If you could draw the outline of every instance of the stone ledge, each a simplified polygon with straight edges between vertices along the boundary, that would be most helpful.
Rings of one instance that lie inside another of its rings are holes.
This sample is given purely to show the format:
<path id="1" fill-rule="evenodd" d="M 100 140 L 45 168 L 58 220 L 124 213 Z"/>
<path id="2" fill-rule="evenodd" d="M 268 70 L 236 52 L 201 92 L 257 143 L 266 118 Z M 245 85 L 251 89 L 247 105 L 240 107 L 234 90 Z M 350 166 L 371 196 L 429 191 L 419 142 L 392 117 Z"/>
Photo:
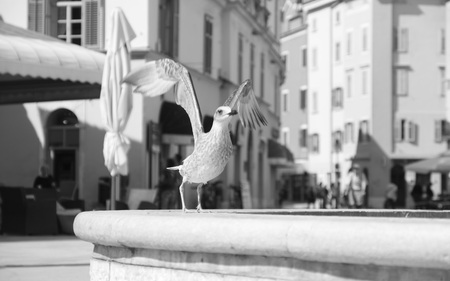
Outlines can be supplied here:
<path id="1" fill-rule="evenodd" d="M 443 219 L 432 219 L 393 217 L 363 217 L 318 215 L 304 211 L 295 215 L 277 214 L 264 214 L 251 209 L 252 213 L 224 211 L 212 213 L 192 213 L 184 214 L 179 211 L 120 211 L 86 212 L 77 215 L 74 225 L 75 235 L 96 245 L 91 263 L 91 280 L 119 280 L 109 271 L 109 279 L 96 278 L 98 272 L 120 268 L 118 276 L 127 272 L 133 277 L 136 270 L 145 275 L 161 272 L 176 279 L 191 277 L 195 280 L 205 275 L 205 280 L 210 280 L 213 273 L 221 281 L 223 276 L 236 274 L 249 279 L 279 279 L 291 280 L 293 276 L 309 279 L 321 276 L 320 280 L 361 280 L 372 275 L 372 279 L 399 280 L 450 280 L 450 221 Z M 106 262 L 109 267 L 101 266 Z"/>

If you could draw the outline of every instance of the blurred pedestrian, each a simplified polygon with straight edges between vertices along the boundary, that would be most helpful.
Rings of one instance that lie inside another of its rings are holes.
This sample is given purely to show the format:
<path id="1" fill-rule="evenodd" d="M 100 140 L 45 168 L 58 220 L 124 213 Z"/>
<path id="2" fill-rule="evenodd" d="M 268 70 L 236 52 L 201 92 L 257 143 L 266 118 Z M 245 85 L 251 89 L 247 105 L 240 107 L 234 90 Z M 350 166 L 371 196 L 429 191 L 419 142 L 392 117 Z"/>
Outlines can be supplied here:
<path id="1" fill-rule="evenodd" d="M 329 197 L 330 197 L 329 201 L 330 203 L 330 207 L 333 208 L 337 208 L 338 189 L 338 183 L 332 183 L 330 187 Z"/>
<path id="2" fill-rule="evenodd" d="M 315 208 L 316 197 L 315 188 L 313 187 L 314 186 L 308 185 L 306 190 L 306 194 L 305 195 L 307 203 L 307 207 L 308 209 L 313 208 Z"/>
<path id="3" fill-rule="evenodd" d="M 48 167 L 45 165 L 41 165 L 39 173 L 36 177 L 33 184 L 33 187 L 39 189 L 54 189 L 56 188 L 56 184 L 52 176 L 53 175 L 50 175 L 48 171 Z"/>
<path id="4" fill-rule="evenodd" d="M 159 198 L 159 209 L 178 209 L 177 190 L 178 182 L 177 173 L 171 170 L 164 169 L 162 173 L 161 178 L 159 184 L 159 192 L 158 190 Z M 172 167 L 177 165 L 173 159 L 168 159 L 166 167 Z"/>
<path id="5" fill-rule="evenodd" d="M 398 188 L 394 183 L 390 182 L 387 186 L 386 191 L 386 198 L 384 204 L 384 208 L 387 209 L 395 209 L 396 207 L 397 196 Z"/>
<path id="6" fill-rule="evenodd" d="M 426 187 L 426 199 L 427 201 L 431 201 L 433 198 L 434 194 L 431 188 L 432 184 L 431 182 L 427 182 Z"/>
<path id="7" fill-rule="evenodd" d="M 320 193 L 322 200 L 322 204 L 321 208 L 325 209 L 327 208 L 328 200 L 328 194 L 329 192 L 326 185 L 322 185 L 322 184 L 320 185 L 321 189 L 321 193 Z"/>
<path id="8" fill-rule="evenodd" d="M 346 192 L 347 196 L 348 208 L 361 208 L 365 207 L 364 204 L 366 194 L 366 190 L 368 183 L 365 174 L 361 170 L 359 164 L 354 164 L 349 172 L 349 181 Z"/>
<path id="9" fill-rule="evenodd" d="M 411 191 L 411 195 L 413 199 L 416 209 L 417 207 L 417 206 L 423 199 L 422 200 L 423 193 L 423 189 L 422 185 L 421 185 L 417 182 L 416 181 L 413 187 L 413 190 Z"/>

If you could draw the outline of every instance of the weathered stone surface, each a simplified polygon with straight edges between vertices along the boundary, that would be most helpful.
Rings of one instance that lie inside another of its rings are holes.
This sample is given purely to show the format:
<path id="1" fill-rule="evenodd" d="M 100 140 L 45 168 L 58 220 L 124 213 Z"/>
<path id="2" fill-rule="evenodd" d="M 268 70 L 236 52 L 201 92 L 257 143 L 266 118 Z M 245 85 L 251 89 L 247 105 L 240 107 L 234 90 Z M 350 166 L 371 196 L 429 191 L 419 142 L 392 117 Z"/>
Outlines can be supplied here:
<path id="1" fill-rule="evenodd" d="M 450 220 L 436 219 L 363 217 L 307 216 L 220 213 L 184 214 L 178 211 L 112 211 L 106 212 L 85 212 L 77 216 L 74 225 L 75 233 L 79 238 L 94 243 L 95 247 L 91 262 L 91 280 L 275 280 L 450 280 L 450 245 L 447 241 L 450 234 Z"/>

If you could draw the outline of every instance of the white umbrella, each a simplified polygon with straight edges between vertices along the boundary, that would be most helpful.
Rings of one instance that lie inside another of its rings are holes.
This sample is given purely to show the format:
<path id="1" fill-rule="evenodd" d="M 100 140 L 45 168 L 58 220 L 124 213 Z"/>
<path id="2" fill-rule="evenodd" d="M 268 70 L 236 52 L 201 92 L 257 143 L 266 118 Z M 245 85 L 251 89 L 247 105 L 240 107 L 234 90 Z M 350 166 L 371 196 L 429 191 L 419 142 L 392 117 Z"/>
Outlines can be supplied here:
<path id="1" fill-rule="evenodd" d="M 123 133 L 123 131 L 127 123 L 132 107 L 132 97 L 131 86 L 125 84 L 121 84 L 121 80 L 130 70 L 130 43 L 136 36 L 125 16 L 123 12 L 120 8 L 115 8 L 112 14 L 110 39 L 107 47 L 107 51 L 102 80 L 100 103 L 102 118 L 107 130 L 104 140 L 103 154 L 104 154 L 105 165 L 108 169 L 111 175 L 113 180 L 111 184 L 111 209 L 115 209 L 116 189 L 119 185 L 118 174 L 124 175 L 128 175 L 128 164 L 127 153 L 129 149 L 129 141 Z"/>

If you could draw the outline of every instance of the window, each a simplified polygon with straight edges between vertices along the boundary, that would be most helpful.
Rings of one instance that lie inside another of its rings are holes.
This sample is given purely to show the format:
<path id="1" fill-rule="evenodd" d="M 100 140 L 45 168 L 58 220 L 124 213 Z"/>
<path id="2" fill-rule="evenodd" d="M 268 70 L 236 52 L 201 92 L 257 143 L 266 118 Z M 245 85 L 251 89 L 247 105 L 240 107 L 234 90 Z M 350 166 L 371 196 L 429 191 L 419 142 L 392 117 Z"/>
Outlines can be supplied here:
<path id="1" fill-rule="evenodd" d="M 338 130 L 332 134 L 332 151 L 335 152 L 341 152 L 342 150 L 342 131 Z"/>
<path id="2" fill-rule="evenodd" d="M 318 113 L 318 100 L 317 93 L 315 90 L 312 94 L 312 113 Z"/>
<path id="3" fill-rule="evenodd" d="M 67 42 L 90 48 L 103 48 L 103 34 L 104 22 L 103 17 L 104 11 L 103 2 L 98 0 L 62 1 L 28 0 L 28 29 L 46 34 Z"/>
<path id="4" fill-rule="evenodd" d="M 313 69 L 317 69 L 317 49 L 315 48 L 313 48 L 312 53 L 312 65 Z"/>
<path id="5" fill-rule="evenodd" d="M 347 93 L 347 97 L 351 97 L 352 93 L 353 86 L 352 79 L 352 72 L 350 69 L 348 72 L 347 70 L 346 77 L 346 83 Z"/>
<path id="6" fill-rule="evenodd" d="M 240 33 L 239 32 L 238 39 L 238 83 L 241 83 L 243 80 L 243 41 L 243 35 Z"/>
<path id="7" fill-rule="evenodd" d="M 161 52 L 173 58 L 178 58 L 179 29 L 179 0 L 160 0 L 160 19 L 159 23 L 160 27 L 159 32 L 159 36 L 161 47 Z"/>
<path id="8" fill-rule="evenodd" d="M 395 140 L 396 142 L 400 142 L 406 139 L 406 120 L 404 119 L 397 119 L 395 125 Z"/>
<path id="9" fill-rule="evenodd" d="M 365 143 L 370 141 L 369 129 L 369 125 L 367 120 L 363 120 L 365 121 L 360 121 L 359 126 L 358 142 Z"/>
<path id="10" fill-rule="evenodd" d="M 335 45 L 335 60 L 336 62 L 340 62 L 340 51 L 341 53 L 340 46 L 340 42 L 336 42 Z"/>
<path id="11" fill-rule="evenodd" d="M 317 30 L 317 21 L 314 17 L 312 20 L 312 32 L 316 32 Z"/>
<path id="12" fill-rule="evenodd" d="M 203 68 L 205 73 L 210 74 L 212 73 L 212 47 L 213 25 L 213 18 L 209 15 L 205 15 L 204 22 L 204 66 Z"/>
<path id="13" fill-rule="evenodd" d="M 340 24 L 340 13 L 338 10 L 335 15 L 335 24 L 338 25 Z"/>
<path id="14" fill-rule="evenodd" d="M 344 127 L 345 133 L 345 140 L 344 138 L 345 143 L 353 143 L 354 141 L 354 128 L 353 123 L 348 122 L 348 123 L 345 124 L 345 129 Z"/>
<path id="15" fill-rule="evenodd" d="M 306 148 L 307 146 L 307 142 L 308 130 L 305 128 L 303 128 L 299 130 L 299 146 L 302 148 Z"/>
<path id="16" fill-rule="evenodd" d="M 310 137 L 310 149 L 311 153 L 319 153 L 319 135 L 317 134 L 312 134 Z"/>
<path id="17" fill-rule="evenodd" d="M 302 110 L 306 110 L 307 108 L 307 90 L 305 89 L 301 89 L 300 92 L 300 109 Z"/>
<path id="18" fill-rule="evenodd" d="M 362 51 L 365 52 L 368 50 L 368 28 L 369 27 L 365 26 L 363 27 L 362 28 Z"/>
<path id="19" fill-rule="evenodd" d="M 51 35 L 49 30 L 45 28 L 46 26 L 46 15 L 50 5 L 48 1 L 38 0 L 29 0 L 28 3 L 28 29 L 38 32 L 48 34 L 46 35 Z"/>
<path id="20" fill-rule="evenodd" d="M 282 93 L 283 112 L 288 112 L 288 98 L 289 92 L 288 90 L 284 90 Z"/>
<path id="21" fill-rule="evenodd" d="M 288 54 L 288 52 L 287 54 L 286 52 L 282 54 L 282 60 L 285 67 L 285 70 L 288 70 L 289 69 Z"/>
<path id="22" fill-rule="evenodd" d="M 82 2 L 80 1 L 67 2 L 58 2 L 57 5 L 57 38 L 66 42 L 81 45 L 82 43 Z"/>
<path id="23" fill-rule="evenodd" d="M 332 107 L 335 109 L 344 107 L 343 106 L 343 97 L 342 88 L 338 87 L 334 89 L 333 88 L 332 95 Z"/>
<path id="24" fill-rule="evenodd" d="M 408 95 L 408 69 L 406 68 L 397 68 L 396 71 L 396 94 L 399 96 L 404 96 Z"/>
<path id="25" fill-rule="evenodd" d="M 48 121 L 47 135 L 48 139 L 48 147 L 59 147 L 70 148 L 79 147 L 79 132 L 78 119 L 74 113 L 66 109 L 58 109 L 50 114 Z"/>
<path id="26" fill-rule="evenodd" d="M 254 79 L 255 61 L 255 47 L 253 43 L 251 43 L 250 46 L 250 78 L 252 82 L 253 83 L 254 83 Z"/>
<path id="27" fill-rule="evenodd" d="M 278 116 L 279 114 L 279 94 L 278 96 L 279 88 L 278 79 L 278 75 L 274 75 L 274 92 L 273 99 L 274 97 L 273 107 L 275 108 L 275 112 Z"/>
<path id="28" fill-rule="evenodd" d="M 443 28 L 442 27 L 439 31 L 438 39 L 439 53 L 441 54 L 445 54 L 445 50 L 446 46 L 445 42 L 446 38 L 445 33 L 445 29 Z"/>
<path id="29" fill-rule="evenodd" d="M 395 140 L 396 142 L 400 142 L 407 141 L 414 144 L 417 144 L 418 138 L 418 125 L 413 122 L 409 120 L 403 119 L 397 119 L 395 122 Z"/>
<path id="30" fill-rule="evenodd" d="M 450 123 L 443 119 L 437 119 L 439 120 L 435 120 L 435 142 L 439 143 L 445 140 L 446 140 L 450 139 Z"/>
<path id="31" fill-rule="evenodd" d="M 398 28 L 394 29 L 394 37 L 395 35 L 394 42 L 394 50 L 398 52 L 401 52 L 406 53 L 408 50 L 408 29 L 406 28 Z"/>
<path id="32" fill-rule="evenodd" d="M 285 127 L 283 128 L 282 129 L 282 137 L 283 139 L 282 138 L 283 143 L 285 146 L 289 146 L 289 128 Z"/>
<path id="33" fill-rule="evenodd" d="M 445 67 L 439 67 L 439 93 L 441 97 L 444 97 L 446 92 L 446 71 Z"/>
<path id="34" fill-rule="evenodd" d="M 306 46 L 302 46 L 302 66 L 305 67 L 307 66 L 307 50 Z"/>
<path id="35" fill-rule="evenodd" d="M 364 95 L 368 94 L 368 69 L 367 67 L 363 67 L 361 70 L 361 80 L 362 78 L 361 85 L 362 89 L 361 90 L 362 95 Z"/>
<path id="36" fill-rule="evenodd" d="M 261 98 L 265 97 L 264 96 L 264 84 L 265 74 L 264 70 L 265 64 L 265 57 L 264 53 L 261 53 L 260 62 L 260 88 Z M 278 86 L 277 84 L 276 87 Z"/>
<path id="37" fill-rule="evenodd" d="M 352 53 L 352 33 L 353 32 L 349 31 L 347 33 L 347 55 L 351 55 Z"/>
<path id="38" fill-rule="evenodd" d="M 417 144 L 418 137 L 417 136 L 418 129 L 418 125 L 413 122 L 409 121 L 408 124 L 408 141 L 413 144 Z"/>

